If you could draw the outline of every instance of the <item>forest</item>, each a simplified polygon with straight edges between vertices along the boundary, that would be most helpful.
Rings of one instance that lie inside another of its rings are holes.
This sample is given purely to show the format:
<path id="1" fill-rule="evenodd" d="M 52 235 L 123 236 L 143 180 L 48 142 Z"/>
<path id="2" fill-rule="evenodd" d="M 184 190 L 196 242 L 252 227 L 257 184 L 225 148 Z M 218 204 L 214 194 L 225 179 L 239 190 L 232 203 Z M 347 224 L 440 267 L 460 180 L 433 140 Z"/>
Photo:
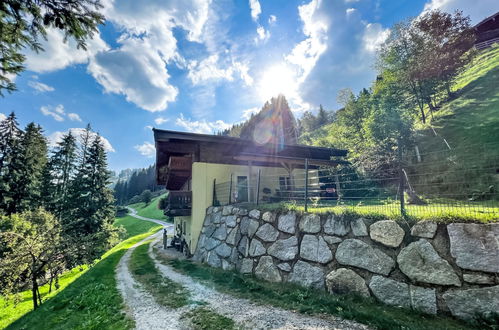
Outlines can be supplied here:
<path id="1" fill-rule="evenodd" d="M 40 283 L 50 283 L 50 289 L 58 287 L 58 279 L 62 273 L 75 267 L 92 263 L 117 242 L 122 229 L 112 226 L 115 218 L 114 198 L 110 187 L 110 173 L 107 167 L 106 153 L 100 136 L 88 125 L 81 135 L 75 136 L 70 132 L 66 134 L 49 150 L 48 141 L 44 136 L 42 127 L 34 123 L 29 123 L 23 130 L 19 127 L 15 114 L 12 113 L 0 124 L 0 294 L 8 296 L 28 287 L 32 290 L 33 305 L 35 309 L 42 303 L 39 288 Z"/>

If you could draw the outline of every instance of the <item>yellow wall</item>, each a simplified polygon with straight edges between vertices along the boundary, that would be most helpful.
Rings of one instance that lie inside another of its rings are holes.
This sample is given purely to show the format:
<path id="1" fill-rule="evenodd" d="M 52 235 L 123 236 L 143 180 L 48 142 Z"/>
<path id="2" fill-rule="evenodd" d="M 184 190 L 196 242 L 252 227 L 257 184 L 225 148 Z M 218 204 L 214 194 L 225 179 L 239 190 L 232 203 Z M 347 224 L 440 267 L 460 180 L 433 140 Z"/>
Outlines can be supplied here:
<path id="1" fill-rule="evenodd" d="M 233 189 L 236 189 L 236 180 L 237 176 L 250 176 L 254 185 L 260 169 L 261 171 L 260 196 L 262 196 L 262 190 L 266 187 L 272 189 L 273 194 L 279 187 L 279 176 L 288 176 L 287 170 L 280 168 L 274 168 L 251 166 L 251 176 L 249 173 L 249 166 L 239 165 L 231 165 L 194 162 L 192 166 L 192 210 L 191 217 L 175 217 L 175 223 L 187 221 L 187 230 L 186 241 L 188 242 L 191 252 L 194 253 L 206 213 L 206 209 L 212 205 L 213 197 L 213 183 L 215 178 L 217 184 L 229 182 L 232 173 L 233 181 Z M 304 170 L 295 169 L 292 174 L 295 179 L 295 188 L 304 188 Z M 317 171 L 309 171 L 310 180 L 309 184 L 313 185 L 318 183 L 317 175 Z M 256 193 L 253 188 L 250 199 L 254 200 Z"/>

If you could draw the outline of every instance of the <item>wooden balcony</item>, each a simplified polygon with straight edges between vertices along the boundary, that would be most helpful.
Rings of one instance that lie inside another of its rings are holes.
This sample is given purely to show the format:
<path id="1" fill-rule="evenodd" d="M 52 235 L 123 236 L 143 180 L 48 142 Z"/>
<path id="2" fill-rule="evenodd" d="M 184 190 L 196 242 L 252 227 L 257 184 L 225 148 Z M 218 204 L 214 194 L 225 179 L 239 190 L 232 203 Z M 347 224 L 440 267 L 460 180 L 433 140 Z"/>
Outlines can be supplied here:
<path id="1" fill-rule="evenodd" d="M 168 198 L 168 204 L 164 212 L 168 216 L 174 217 L 175 216 L 191 216 L 192 200 L 192 191 L 170 191 Z"/>

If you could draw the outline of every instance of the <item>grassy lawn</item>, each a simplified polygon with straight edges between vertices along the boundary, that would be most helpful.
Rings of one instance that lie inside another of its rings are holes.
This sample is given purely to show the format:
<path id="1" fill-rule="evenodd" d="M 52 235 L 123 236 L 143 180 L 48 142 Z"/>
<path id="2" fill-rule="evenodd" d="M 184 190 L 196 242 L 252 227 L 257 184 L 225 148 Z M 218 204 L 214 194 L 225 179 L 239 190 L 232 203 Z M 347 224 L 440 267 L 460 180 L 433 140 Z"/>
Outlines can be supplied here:
<path id="1" fill-rule="evenodd" d="M 180 271 L 213 287 L 222 292 L 243 298 L 252 300 L 257 303 L 267 304 L 307 314 L 318 315 L 334 315 L 345 319 L 349 319 L 381 329 L 469 329 L 480 328 L 481 325 L 460 322 L 449 317 L 442 317 L 432 316 L 400 308 L 389 307 L 378 302 L 373 299 L 367 299 L 354 296 L 338 295 L 333 295 L 320 291 L 304 288 L 290 284 L 276 284 L 262 281 L 253 277 L 209 267 L 205 265 L 197 264 L 187 260 L 175 260 L 159 255 L 162 261 Z"/>
<path id="2" fill-rule="evenodd" d="M 121 257 L 131 246 L 162 228 L 154 223 L 136 220 L 132 221 L 125 217 L 116 219 L 116 223 L 124 226 L 128 234 L 128 239 L 122 242 L 109 251 L 92 267 L 82 267 L 82 269 L 74 269 L 64 274 L 60 279 L 60 288 L 48 295 L 48 285 L 42 286 L 40 290 L 45 301 L 39 309 L 32 311 L 31 293 L 27 291 L 20 293 L 21 302 L 15 305 L 10 300 L 6 301 L 0 298 L 0 328 L 19 329 L 122 329 L 132 327 L 131 321 L 126 319 L 121 310 L 122 300 L 117 289 L 114 274 L 114 270 Z"/>
<path id="3" fill-rule="evenodd" d="M 167 195 L 165 194 L 162 195 L 157 197 L 152 199 L 152 200 L 149 204 L 141 203 L 130 204 L 129 206 L 137 210 L 138 215 L 149 218 L 163 220 L 167 220 L 167 218 L 163 213 L 163 211 L 158 208 L 159 199 Z"/>

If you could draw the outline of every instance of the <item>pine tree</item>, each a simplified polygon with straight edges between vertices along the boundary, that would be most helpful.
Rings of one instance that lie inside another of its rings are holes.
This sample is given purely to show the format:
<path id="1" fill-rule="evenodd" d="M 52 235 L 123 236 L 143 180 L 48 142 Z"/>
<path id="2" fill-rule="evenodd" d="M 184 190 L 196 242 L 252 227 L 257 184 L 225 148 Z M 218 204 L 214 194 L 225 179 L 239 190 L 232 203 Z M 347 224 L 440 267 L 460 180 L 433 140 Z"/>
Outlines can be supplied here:
<path id="1" fill-rule="evenodd" d="M 47 163 L 47 142 L 44 136 L 41 126 L 31 123 L 27 126 L 20 142 L 21 158 L 21 166 L 18 170 L 20 174 L 17 178 L 18 180 L 13 182 L 10 188 L 12 197 L 12 212 L 21 212 L 27 210 L 37 209 L 42 203 L 41 199 L 43 178 L 44 170 Z"/>
<path id="2" fill-rule="evenodd" d="M 0 210 L 7 214 L 11 214 L 15 209 L 14 205 L 12 202 L 12 193 L 11 189 L 18 180 L 22 173 L 18 170 L 22 167 L 22 158 L 21 141 L 23 133 L 19 128 L 15 114 L 12 112 L 7 118 L 0 123 Z"/>
<path id="3" fill-rule="evenodd" d="M 67 216 L 66 211 L 68 208 L 70 183 L 73 178 L 76 168 L 77 147 L 76 142 L 76 138 L 70 132 L 63 136 L 60 142 L 58 142 L 48 163 L 44 175 L 44 189 L 45 207 L 55 213 L 60 218 Z"/>
<path id="4" fill-rule="evenodd" d="M 80 247 L 73 256 L 71 262 L 75 264 L 91 262 L 101 255 L 111 244 L 117 233 L 112 224 L 114 220 L 114 201 L 111 189 L 107 186 L 110 184 L 110 173 L 107 168 L 107 162 L 106 155 L 101 138 L 90 131 L 89 126 L 82 135 L 78 168 L 70 189 L 70 216 L 64 222 L 65 231 L 71 245 Z"/>

